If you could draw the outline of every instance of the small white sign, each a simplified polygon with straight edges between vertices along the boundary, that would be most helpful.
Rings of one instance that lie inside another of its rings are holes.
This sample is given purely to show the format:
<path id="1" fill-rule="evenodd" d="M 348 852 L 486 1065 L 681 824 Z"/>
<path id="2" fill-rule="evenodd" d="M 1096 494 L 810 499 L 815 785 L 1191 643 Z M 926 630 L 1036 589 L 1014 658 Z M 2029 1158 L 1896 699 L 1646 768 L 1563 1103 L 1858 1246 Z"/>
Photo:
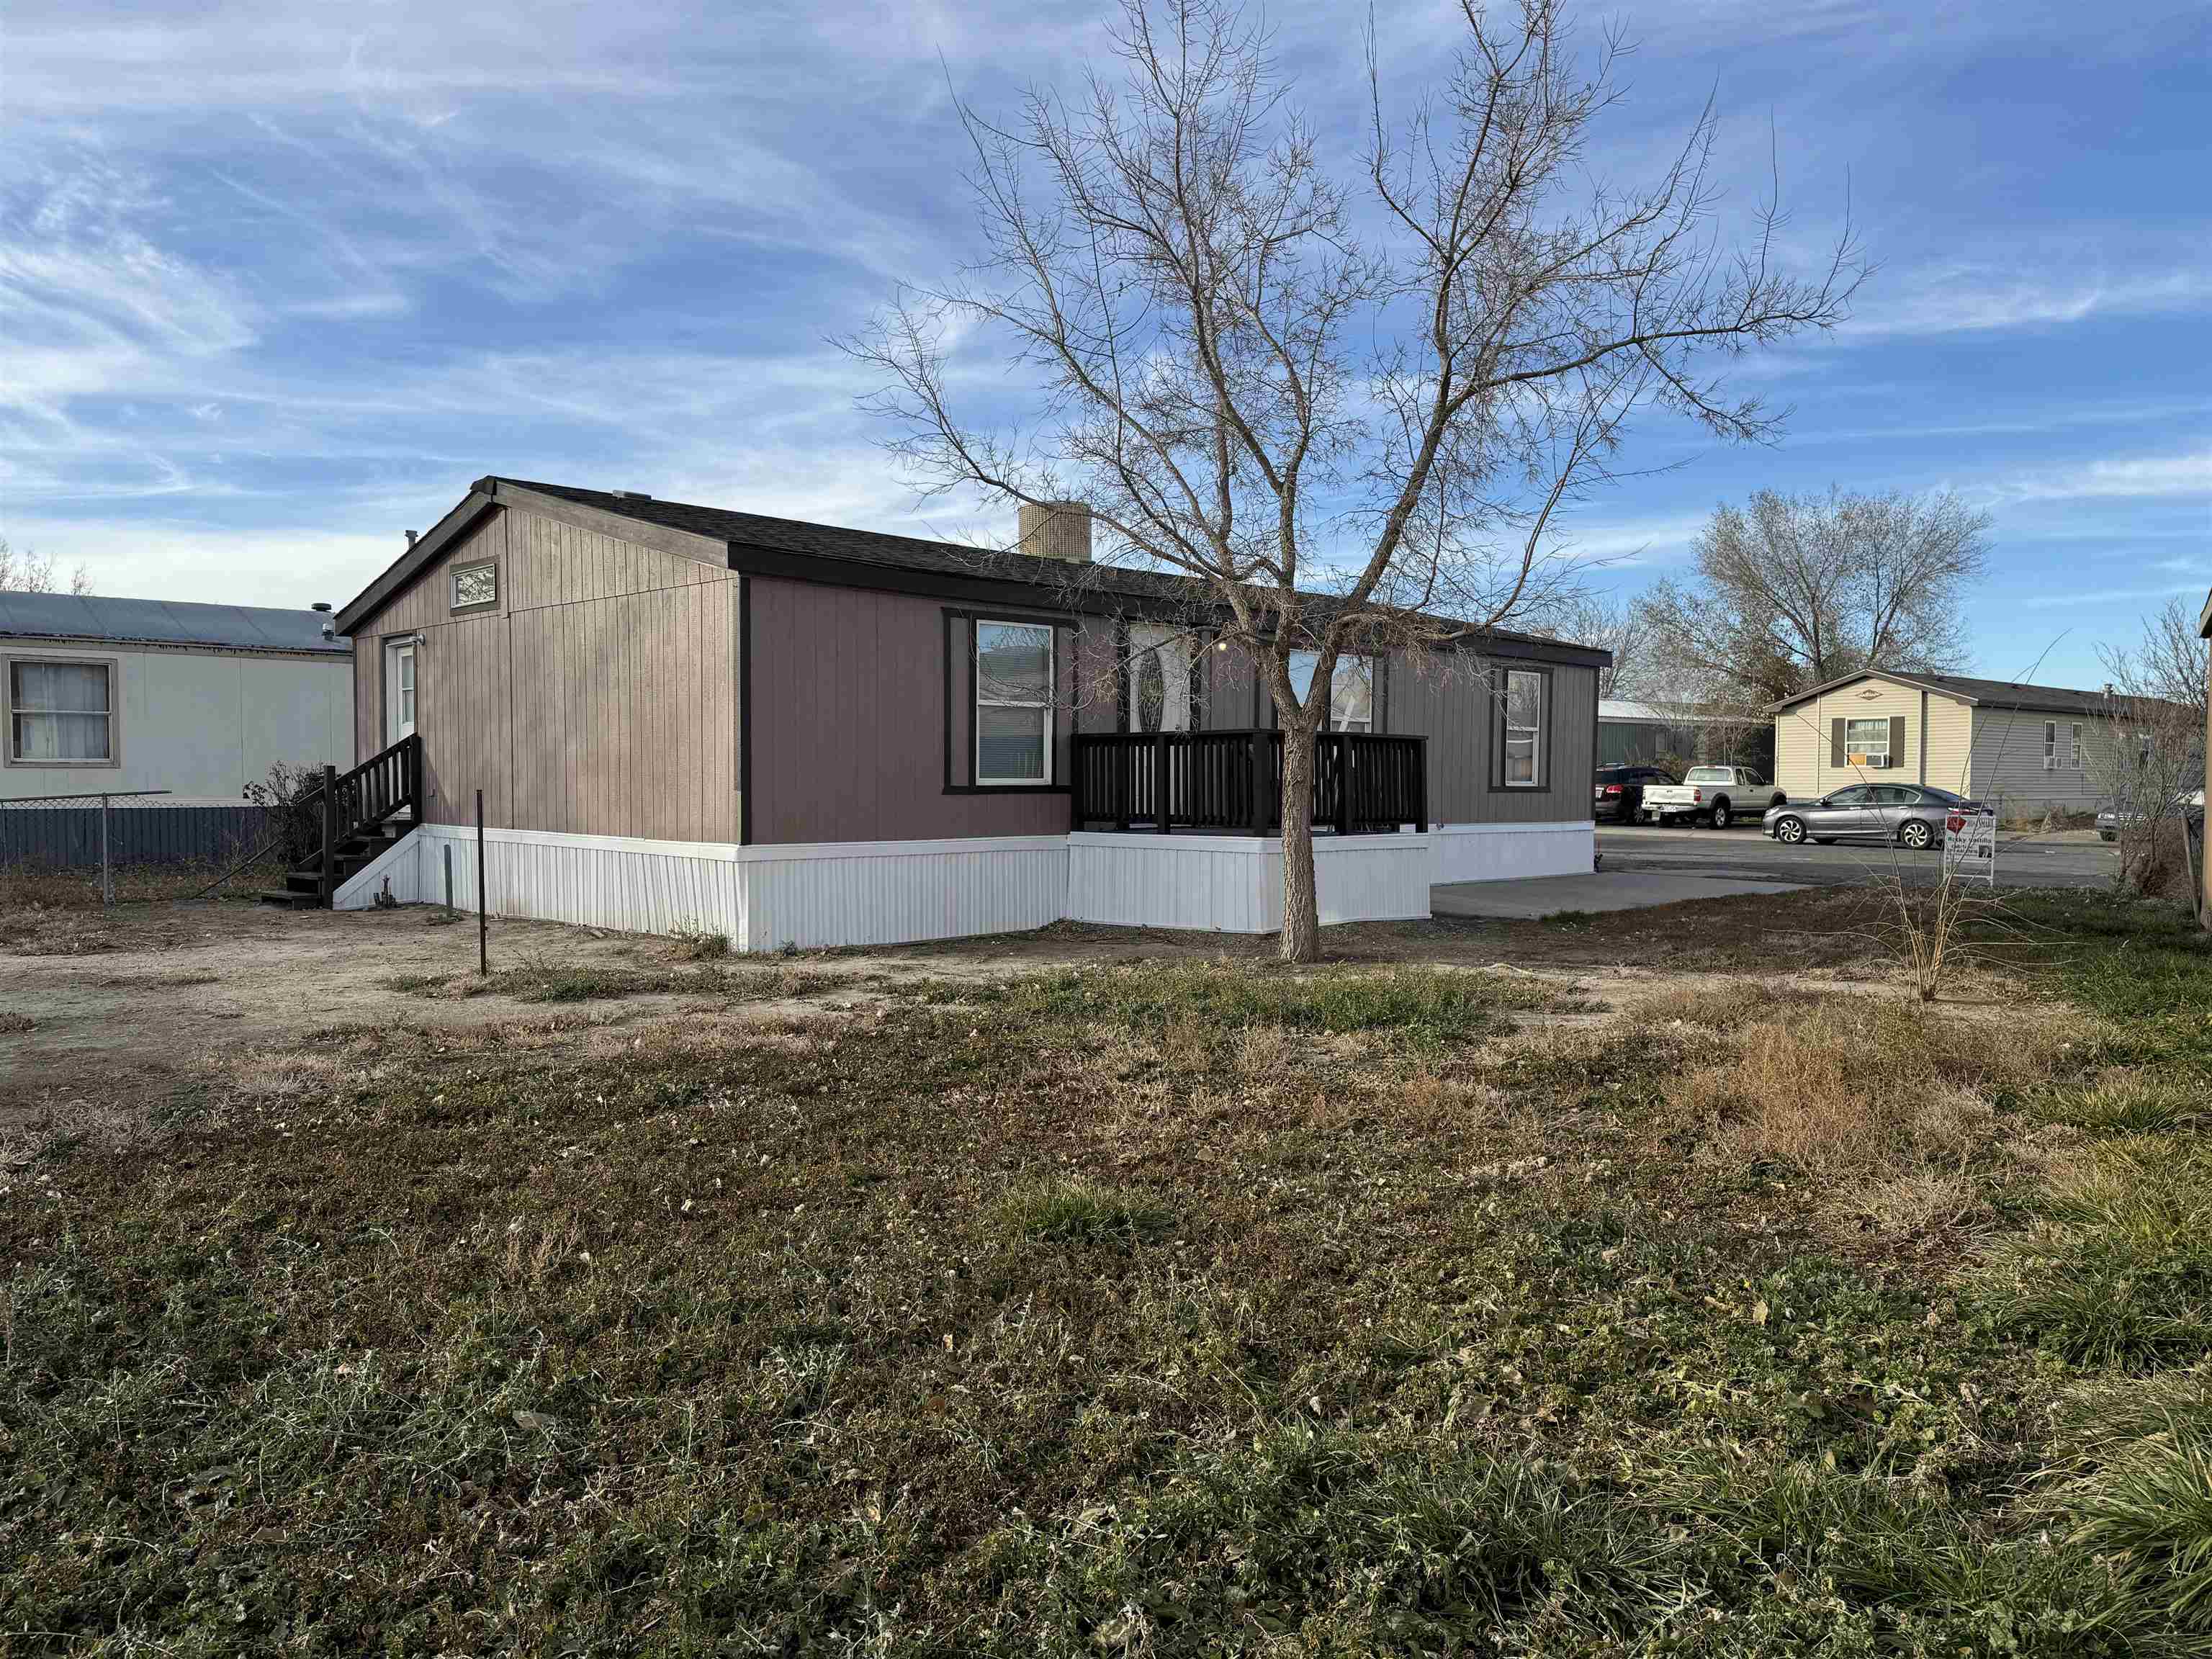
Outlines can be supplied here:
<path id="1" fill-rule="evenodd" d="M 1994 811 L 1985 810 L 1976 812 L 1951 812 L 1946 820 L 1943 849 L 1943 868 L 1946 878 L 1964 880 L 1978 880 L 1994 885 L 1996 819 Z"/>

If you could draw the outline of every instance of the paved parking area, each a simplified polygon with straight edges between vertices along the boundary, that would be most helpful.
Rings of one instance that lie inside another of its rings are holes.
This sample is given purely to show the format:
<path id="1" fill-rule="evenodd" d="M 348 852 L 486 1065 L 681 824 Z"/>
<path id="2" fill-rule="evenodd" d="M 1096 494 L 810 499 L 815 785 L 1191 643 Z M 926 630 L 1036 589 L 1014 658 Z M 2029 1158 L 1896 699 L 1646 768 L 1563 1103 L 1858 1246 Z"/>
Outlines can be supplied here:
<path id="1" fill-rule="evenodd" d="M 1537 919 L 1565 912 L 1611 912 L 1751 893 L 1778 893 L 1801 890 L 1801 884 L 1769 880 L 1732 879 L 1705 875 L 1608 870 L 1594 874 L 1441 885 L 1431 889 L 1431 912 L 1437 916 Z"/>
<path id="2" fill-rule="evenodd" d="M 1873 844 L 1782 847 L 1753 825 L 1718 831 L 1701 828 L 1600 827 L 1595 839 L 1603 871 L 1700 875 L 1721 878 L 1833 886 L 1863 885 L 1903 877 L 1910 884 L 1930 884 L 1941 877 L 1941 856 L 1936 849 L 1919 854 Z M 2100 887 L 2111 885 L 2118 872 L 2118 853 L 2087 830 L 2048 835 L 2001 836 L 1996 858 L 1998 884 L 2053 887 Z"/>

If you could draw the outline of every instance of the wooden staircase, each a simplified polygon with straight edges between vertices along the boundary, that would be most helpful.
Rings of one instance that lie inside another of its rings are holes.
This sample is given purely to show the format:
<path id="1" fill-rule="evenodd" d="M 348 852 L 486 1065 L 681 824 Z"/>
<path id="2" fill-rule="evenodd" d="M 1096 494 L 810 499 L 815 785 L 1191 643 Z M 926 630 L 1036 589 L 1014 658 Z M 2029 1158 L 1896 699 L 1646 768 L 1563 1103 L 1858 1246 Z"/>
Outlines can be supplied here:
<path id="1" fill-rule="evenodd" d="M 294 908 L 328 908 L 337 889 L 413 830 L 424 806 L 422 757 L 420 736 L 409 735 L 343 775 L 325 766 L 322 783 L 295 804 L 319 813 L 320 848 L 303 866 L 286 871 L 283 888 L 263 890 L 258 896 L 263 902 Z"/>

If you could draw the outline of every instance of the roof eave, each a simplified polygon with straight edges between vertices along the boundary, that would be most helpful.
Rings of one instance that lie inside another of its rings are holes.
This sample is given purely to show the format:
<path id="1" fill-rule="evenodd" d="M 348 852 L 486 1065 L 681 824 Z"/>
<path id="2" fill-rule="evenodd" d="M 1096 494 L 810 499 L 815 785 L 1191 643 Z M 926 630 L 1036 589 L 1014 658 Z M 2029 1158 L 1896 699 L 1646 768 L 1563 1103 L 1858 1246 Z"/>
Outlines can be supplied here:
<path id="1" fill-rule="evenodd" d="M 491 481 L 481 480 L 424 535 L 419 538 L 359 594 L 333 614 L 332 623 L 337 632 L 349 635 L 358 635 L 361 624 L 379 612 L 410 583 L 416 574 L 493 507 L 493 501 L 482 487 Z"/>
<path id="2" fill-rule="evenodd" d="M 1969 694 L 1891 671 L 1865 669 L 1807 688 L 1787 698 L 1765 706 L 1765 713 L 1776 714 L 1856 681 L 1873 678 L 1946 697 L 1972 706 L 1979 701 Z"/>

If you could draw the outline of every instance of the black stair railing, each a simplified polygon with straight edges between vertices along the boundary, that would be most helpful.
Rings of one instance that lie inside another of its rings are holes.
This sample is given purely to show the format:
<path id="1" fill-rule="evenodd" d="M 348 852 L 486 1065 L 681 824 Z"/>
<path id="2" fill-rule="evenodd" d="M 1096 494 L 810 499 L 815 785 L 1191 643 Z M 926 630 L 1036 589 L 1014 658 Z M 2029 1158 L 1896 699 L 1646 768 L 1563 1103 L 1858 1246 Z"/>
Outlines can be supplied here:
<path id="1" fill-rule="evenodd" d="M 324 906 L 331 903 L 337 882 L 338 850 L 349 841 L 380 827 L 401 811 L 411 811 L 419 818 L 424 802 L 422 750 L 420 736 L 410 733 L 343 775 L 325 765 L 323 781 L 301 799 L 312 804 L 320 820 L 320 843 L 317 865 L 317 898 Z"/>
<path id="2" fill-rule="evenodd" d="M 1236 731 L 1077 734 L 1072 744 L 1071 817 L 1075 828 L 1106 823 L 1119 831 L 1271 834 L 1279 830 L 1283 737 L 1278 729 Z M 1341 834 L 1389 833 L 1408 824 L 1425 831 L 1428 825 L 1425 736 L 1331 732 L 1316 736 L 1312 798 L 1314 825 Z"/>

